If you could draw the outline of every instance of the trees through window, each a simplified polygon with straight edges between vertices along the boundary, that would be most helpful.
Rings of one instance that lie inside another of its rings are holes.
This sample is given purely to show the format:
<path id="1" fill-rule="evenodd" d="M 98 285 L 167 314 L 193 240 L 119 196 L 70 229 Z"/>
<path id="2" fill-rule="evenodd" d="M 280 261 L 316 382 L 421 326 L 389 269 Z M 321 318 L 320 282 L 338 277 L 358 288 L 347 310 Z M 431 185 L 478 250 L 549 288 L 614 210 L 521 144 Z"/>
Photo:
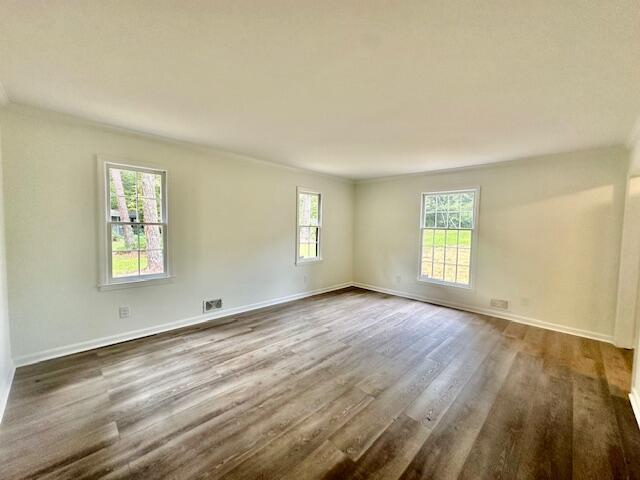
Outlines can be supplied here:
<path id="1" fill-rule="evenodd" d="M 299 188 L 297 195 L 297 263 L 319 260 L 321 256 L 321 193 L 309 191 Z"/>
<path id="2" fill-rule="evenodd" d="M 472 261 L 476 241 L 475 236 L 477 210 L 476 206 L 477 198 L 479 193 L 477 189 L 468 190 L 426 193 L 422 194 L 421 223 L 421 251 L 420 280 L 437 283 L 467 287 L 471 287 Z"/>
<path id="3" fill-rule="evenodd" d="M 109 279 L 116 282 L 123 279 L 140 279 L 161 277 L 167 275 L 166 250 L 167 226 L 166 191 L 166 172 L 157 170 L 106 163 L 107 204 L 106 220 L 109 239 L 108 243 Z"/>

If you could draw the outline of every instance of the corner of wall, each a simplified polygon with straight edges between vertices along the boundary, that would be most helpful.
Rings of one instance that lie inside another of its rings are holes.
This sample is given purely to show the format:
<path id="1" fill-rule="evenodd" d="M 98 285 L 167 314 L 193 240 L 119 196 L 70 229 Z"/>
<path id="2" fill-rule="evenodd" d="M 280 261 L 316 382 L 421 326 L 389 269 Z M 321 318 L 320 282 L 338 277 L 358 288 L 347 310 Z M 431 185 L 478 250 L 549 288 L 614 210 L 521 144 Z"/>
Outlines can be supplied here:
<path id="1" fill-rule="evenodd" d="M 9 359 L 9 369 L 6 371 L 5 376 L 0 382 L 0 424 L 3 418 L 6 407 L 7 406 L 13 380 L 15 373 L 15 367 L 12 361 Z"/>
<path id="2" fill-rule="evenodd" d="M 640 396 L 638 392 L 634 387 L 631 391 L 629 397 L 632 408 L 634 414 L 639 427 L 640 427 Z"/>
<path id="3" fill-rule="evenodd" d="M 4 214 L 4 181 L 2 171 L 2 147 L 1 130 L 0 133 L 0 423 L 1 421 L 7 404 L 12 383 L 15 371 L 15 366 L 12 360 L 10 340 L 10 332 L 8 308 L 6 265 Z"/>
<path id="4" fill-rule="evenodd" d="M 356 281 L 356 243 L 357 231 L 356 233 L 357 225 L 357 198 L 358 200 L 357 189 L 358 184 L 355 180 L 352 185 L 352 200 L 351 204 L 352 212 L 352 254 L 351 277 L 351 281 L 352 283 Z"/>

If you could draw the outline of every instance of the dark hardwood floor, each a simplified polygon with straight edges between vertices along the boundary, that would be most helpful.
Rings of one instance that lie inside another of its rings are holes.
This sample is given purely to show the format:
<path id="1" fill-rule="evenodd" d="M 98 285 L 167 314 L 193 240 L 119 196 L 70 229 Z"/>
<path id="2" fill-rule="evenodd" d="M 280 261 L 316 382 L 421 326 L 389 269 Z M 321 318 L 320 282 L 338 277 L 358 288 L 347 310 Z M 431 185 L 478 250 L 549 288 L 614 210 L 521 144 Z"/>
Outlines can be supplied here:
<path id="1" fill-rule="evenodd" d="M 320 479 L 577 478 L 581 479 L 640 478 L 640 435 L 628 399 L 632 354 L 604 343 L 353 288 L 236 316 L 226 325 L 203 324 L 18 369 L 0 433 L 0 478 L 5 479 L 119 478 L 166 479 Z"/>

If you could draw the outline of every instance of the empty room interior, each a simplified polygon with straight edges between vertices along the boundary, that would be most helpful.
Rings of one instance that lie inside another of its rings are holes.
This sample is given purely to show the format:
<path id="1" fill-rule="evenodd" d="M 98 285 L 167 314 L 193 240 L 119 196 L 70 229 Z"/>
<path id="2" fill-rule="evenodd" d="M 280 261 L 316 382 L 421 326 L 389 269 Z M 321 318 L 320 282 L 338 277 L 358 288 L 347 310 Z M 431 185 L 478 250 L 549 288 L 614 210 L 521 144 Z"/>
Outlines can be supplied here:
<path id="1" fill-rule="evenodd" d="M 380 479 L 640 479 L 640 363 L 638 359 L 640 303 L 640 0 L 522 1 L 343 0 L 79 1 L 0 0 L 0 479 Z"/>

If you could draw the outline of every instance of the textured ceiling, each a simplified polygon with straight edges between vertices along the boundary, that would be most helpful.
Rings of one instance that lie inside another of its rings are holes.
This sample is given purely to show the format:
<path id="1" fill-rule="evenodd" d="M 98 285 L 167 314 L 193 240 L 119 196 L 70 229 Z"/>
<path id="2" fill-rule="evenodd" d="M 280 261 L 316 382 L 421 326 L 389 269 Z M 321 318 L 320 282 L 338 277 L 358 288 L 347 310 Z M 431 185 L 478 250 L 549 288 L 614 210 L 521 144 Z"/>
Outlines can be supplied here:
<path id="1" fill-rule="evenodd" d="M 272 161 L 351 178 L 364 178 L 481 164 L 528 156 L 625 142 L 640 111 L 640 1 L 616 0 L 445 1 L 331 0 L 314 1 L 244 0 L 220 1 L 0 1 L 0 78 L 11 101 L 51 109 L 130 129 L 203 144 Z"/>

